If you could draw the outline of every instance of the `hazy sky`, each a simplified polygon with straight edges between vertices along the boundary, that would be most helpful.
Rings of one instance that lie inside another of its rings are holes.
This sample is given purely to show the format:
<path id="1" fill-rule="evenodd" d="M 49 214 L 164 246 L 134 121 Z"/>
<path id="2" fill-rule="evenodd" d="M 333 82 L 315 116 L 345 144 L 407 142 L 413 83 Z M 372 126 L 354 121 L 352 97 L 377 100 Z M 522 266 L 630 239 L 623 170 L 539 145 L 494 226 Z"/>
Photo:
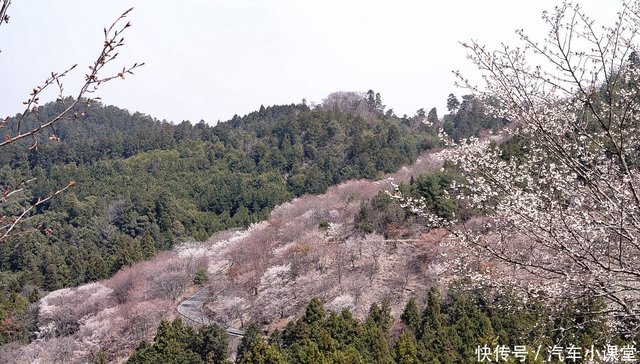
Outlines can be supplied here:
<path id="1" fill-rule="evenodd" d="M 327 0 L 321 1 L 289 0 L 108 0 L 14 0 L 9 11 L 11 22 L 0 27 L 0 118 L 17 113 L 33 87 L 45 79 L 51 71 L 60 71 L 77 62 L 80 68 L 65 82 L 67 91 L 75 90 L 101 46 L 102 29 L 129 7 L 136 7 L 129 17 L 133 25 L 125 36 L 126 45 L 118 58 L 121 65 L 143 60 L 147 64 L 133 76 L 104 85 L 99 94 L 106 103 L 175 122 L 204 120 L 210 123 L 229 120 L 234 114 L 243 115 L 264 105 L 298 103 L 304 98 L 311 102 L 319 102 L 332 91 L 366 91 L 370 89 L 380 92 L 384 103 L 398 114 L 413 115 L 417 109 L 437 107 L 442 116 L 448 93 L 464 94 L 465 90 L 455 88 L 452 70 L 461 70 L 472 77 L 475 73 L 458 42 L 476 39 L 489 45 L 497 45 L 502 41 L 513 43 L 515 28 L 522 28 L 535 37 L 545 33 L 540 14 L 558 4 L 558 0 L 460 0 L 456 1 L 434 0 Z M 610 21 L 619 7 L 617 0 L 585 0 L 580 2 L 595 19 Z"/>

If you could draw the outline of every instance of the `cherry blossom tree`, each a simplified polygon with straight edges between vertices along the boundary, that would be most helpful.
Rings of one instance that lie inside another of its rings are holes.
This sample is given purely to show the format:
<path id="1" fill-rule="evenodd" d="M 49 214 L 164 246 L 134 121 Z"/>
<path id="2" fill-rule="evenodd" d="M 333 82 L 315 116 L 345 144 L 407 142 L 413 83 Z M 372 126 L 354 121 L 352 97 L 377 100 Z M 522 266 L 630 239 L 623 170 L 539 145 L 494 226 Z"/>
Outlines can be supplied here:
<path id="1" fill-rule="evenodd" d="M 640 326 L 640 114 L 640 66 L 637 53 L 637 38 L 640 27 L 640 1 L 623 1 L 615 23 L 608 27 L 598 27 L 578 5 L 567 2 L 542 15 L 549 31 L 540 42 L 519 31 L 520 43 L 514 47 L 504 45 L 495 51 L 475 42 L 465 44 L 470 59 L 483 74 L 484 84 L 476 87 L 458 73 L 461 83 L 483 98 L 493 116 L 506 118 L 511 123 L 501 140 L 512 148 L 485 140 L 469 140 L 455 147 L 448 157 L 464 172 L 464 187 L 457 190 L 458 196 L 489 217 L 481 229 L 472 229 L 442 220 L 423 210 L 420 202 L 402 198 L 404 203 L 425 216 L 435 225 L 446 225 L 458 236 L 461 245 L 484 259 L 496 260 L 513 270 L 513 274 L 491 275 L 492 283 L 504 283 L 560 301 L 588 296 L 603 298 L 607 303 L 606 310 L 625 333 L 637 333 Z"/>

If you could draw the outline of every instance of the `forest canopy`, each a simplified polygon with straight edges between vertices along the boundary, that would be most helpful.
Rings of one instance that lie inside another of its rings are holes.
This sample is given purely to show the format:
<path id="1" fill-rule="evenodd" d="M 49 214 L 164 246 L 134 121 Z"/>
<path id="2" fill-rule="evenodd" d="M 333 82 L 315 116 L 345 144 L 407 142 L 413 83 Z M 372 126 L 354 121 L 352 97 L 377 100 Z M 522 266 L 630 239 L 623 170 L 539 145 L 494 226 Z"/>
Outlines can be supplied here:
<path id="1" fill-rule="evenodd" d="M 34 200 L 74 181 L 74 187 L 38 208 L 15 235 L 0 244 L 0 285 L 3 291 L 0 318 L 13 318 L 12 324 L 0 330 L 1 341 L 28 340 L 28 319 L 24 315 L 29 302 L 35 302 L 44 292 L 106 278 L 121 268 L 150 257 L 182 241 L 207 239 L 213 232 L 234 227 L 243 227 L 266 218 L 273 207 L 297 196 L 322 193 L 330 186 L 349 179 L 376 178 L 413 161 L 421 151 L 440 146 L 435 125 L 426 125 L 423 111 L 411 117 L 399 117 L 384 111 L 379 93 L 346 93 L 351 97 L 360 97 L 358 113 L 348 108 L 322 105 L 312 108 L 303 103 L 270 107 L 212 126 L 202 121 L 194 125 L 186 121 L 176 125 L 96 102 L 79 104 L 80 119 L 55 125 L 59 141 L 42 137 L 37 149 L 29 150 L 27 143 L 15 143 L 5 146 L 0 157 L 0 184 L 4 189 L 27 179 L 35 179 L 30 188 L 1 207 L 3 214 L 15 214 Z M 38 112 L 43 117 L 59 114 L 62 102 L 43 105 Z M 27 117 L 22 121 L 26 127 L 37 120 Z M 7 128 L 16 127 L 9 121 Z"/>

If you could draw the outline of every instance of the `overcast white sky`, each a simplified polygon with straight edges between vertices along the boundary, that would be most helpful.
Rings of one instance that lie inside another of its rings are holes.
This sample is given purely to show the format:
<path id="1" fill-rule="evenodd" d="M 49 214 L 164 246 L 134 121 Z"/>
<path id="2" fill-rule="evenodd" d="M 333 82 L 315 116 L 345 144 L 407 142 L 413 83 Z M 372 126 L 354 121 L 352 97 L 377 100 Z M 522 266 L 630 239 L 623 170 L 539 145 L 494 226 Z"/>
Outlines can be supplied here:
<path id="1" fill-rule="evenodd" d="M 315 1 L 287 0 L 108 0 L 14 0 L 9 11 L 11 21 L 0 28 L 0 117 L 9 116 L 21 111 L 21 104 L 31 89 L 45 79 L 51 71 L 60 71 L 77 62 L 80 68 L 67 80 L 66 89 L 71 93 L 80 83 L 87 67 L 100 49 L 103 28 L 130 6 L 136 7 L 129 17 L 133 25 L 125 36 L 126 46 L 118 57 L 121 65 L 143 60 L 147 64 L 132 77 L 106 84 L 99 93 L 105 103 L 175 122 L 204 120 L 211 124 L 254 111 L 262 105 L 297 103 L 305 98 L 310 102 L 319 102 L 332 91 L 365 91 L 372 89 L 381 93 L 384 103 L 398 114 L 413 115 L 417 109 L 436 107 L 442 116 L 448 93 L 465 94 L 464 90 L 456 89 L 451 70 L 460 70 L 473 77 L 473 71 L 459 42 L 476 39 L 489 45 L 515 41 L 515 28 L 524 28 L 529 34 L 540 37 L 545 33 L 540 14 L 558 4 L 560 0 L 394 0 L 331 0 Z M 619 7 L 617 0 L 582 0 L 581 5 L 597 20 L 611 21 Z"/>

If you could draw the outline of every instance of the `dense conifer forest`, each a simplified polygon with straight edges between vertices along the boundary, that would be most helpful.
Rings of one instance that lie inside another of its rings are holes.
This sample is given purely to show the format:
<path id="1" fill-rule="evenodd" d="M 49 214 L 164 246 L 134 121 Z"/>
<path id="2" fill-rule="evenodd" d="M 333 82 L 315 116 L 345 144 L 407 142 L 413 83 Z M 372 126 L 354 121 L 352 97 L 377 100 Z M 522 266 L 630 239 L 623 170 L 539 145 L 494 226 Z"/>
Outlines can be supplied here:
<path id="1" fill-rule="evenodd" d="M 561 363 L 566 358 L 564 348 L 575 347 L 581 359 L 590 357 L 584 350 L 597 350 L 600 358 L 606 357 L 606 344 L 620 348 L 628 347 L 629 343 L 608 330 L 602 316 L 590 314 L 602 304 L 597 300 L 581 300 L 559 312 L 555 312 L 540 298 L 524 303 L 508 294 L 493 296 L 481 290 L 471 289 L 468 283 L 462 280 L 451 286 L 444 298 L 435 287 L 418 304 L 415 298 L 408 301 L 398 321 L 392 317 L 388 300 L 373 304 L 366 319 L 359 320 L 346 310 L 339 312 L 327 311 L 316 297 L 310 301 L 303 316 L 265 337 L 256 326 L 250 326 L 237 349 L 236 362 L 246 364 L 269 363 L 467 363 L 490 362 Z M 154 343 L 143 342 L 129 359 L 128 363 L 186 362 L 193 363 L 224 363 L 229 361 L 228 336 L 219 326 L 211 325 L 195 330 L 178 319 L 172 322 L 165 321 L 160 325 Z M 564 349 L 556 352 L 551 349 L 555 346 Z"/>
<path id="2" fill-rule="evenodd" d="M 330 95 L 323 105 L 311 107 L 304 103 L 269 107 L 213 126 L 202 121 L 194 125 L 186 121 L 176 124 L 156 120 L 149 116 L 95 103 L 82 105 L 77 120 L 57 124 L 51 134 L 58 138 L 40 138 L 33 149 L 31 140 L 6 146 L 0 156 L 0 182 L 2 188 L 10 188 L 26 180 L 35 179 L 19 198 L 3 205 L 3 213 L 13 217 L 25 205 L 74 181 L 74 187 L 39 208 L 12 237 L 0 245 L 0 342 L 31 339 L 36 312 L 32 305 L 46 292 L 106 278 L 123 267 L 148 258 L 183 241 L 204 240 L 216 231 L 236 227 L 244 227 L 267 217 L 271 208 L 298 195 L 323 193 L 327 187 L 349 179 L 374 179 L 412 162 L 421 151 L 440 146 L 435 129 L 441 125 L 434 108 L 428 115 L 421 109 L 412 117 L 399 117 L 382 105 L 380 95 L 370 91 L 366 94 L 338 93 Z M 483 126 L 482 108 L 470 97 L 443 117 L 445 125 L 463 125 L 476 134 Z M 61 103 L 51 103 L 39 108 L 41 117 L 58 113 Z M 21 122 L 28 125 L 37 121 L 27 118 Z"/>

